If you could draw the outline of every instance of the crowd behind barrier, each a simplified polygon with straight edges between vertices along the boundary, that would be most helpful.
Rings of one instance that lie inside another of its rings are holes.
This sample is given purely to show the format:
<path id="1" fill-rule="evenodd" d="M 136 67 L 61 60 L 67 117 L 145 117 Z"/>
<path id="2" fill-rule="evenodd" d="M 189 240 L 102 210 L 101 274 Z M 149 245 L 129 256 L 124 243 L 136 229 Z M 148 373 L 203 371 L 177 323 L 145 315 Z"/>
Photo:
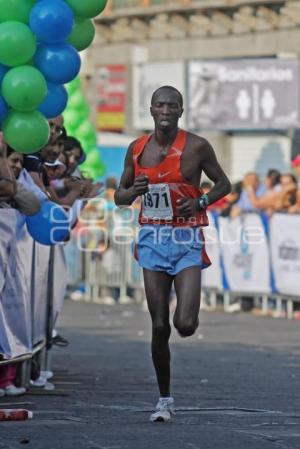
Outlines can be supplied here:
<path id="1" fill-rule="evenodd" d="M 300 215 L 276 213 L 270 217 L 265 214 L 244 213 L 234 218 L 222 217 L 218 212 L 208 212 L 210 226 L 204 229 L 207 252 L 212 262 L 211 266 L 203 271 L 202 283 L 207 301 L 212 308 L 217 307 L 218 300 L 227 312 L 238 299 L 251 298 L 254 305 L 266 314 L 273 311 L 275 315 L 292 318 L 300 306 L 300 294 L 298 286 L 298 280 L 300 269 L 300 236 L 298 231 L 300 223 Z M 70 245 L 66 247 L 67 257 L 72 262 L 70 268 L 74 277 L 70 276 L 69 283 L 75 285 L 84 284 L 85 288 L 79 296 L 96 302 L 102 300 L 112 303 L 128 300 L 128 296 L 137 300 L 143 299 L 143 284 L 142 271 L 134 258 L 134 242 L 138 234 L 137 209 L 117 209 L 113 211 L 107 210 L 105 217 L 91 223 L 84 218 L 74 233 Z M 79 256 L 74 258 L 76 251 Z"/>

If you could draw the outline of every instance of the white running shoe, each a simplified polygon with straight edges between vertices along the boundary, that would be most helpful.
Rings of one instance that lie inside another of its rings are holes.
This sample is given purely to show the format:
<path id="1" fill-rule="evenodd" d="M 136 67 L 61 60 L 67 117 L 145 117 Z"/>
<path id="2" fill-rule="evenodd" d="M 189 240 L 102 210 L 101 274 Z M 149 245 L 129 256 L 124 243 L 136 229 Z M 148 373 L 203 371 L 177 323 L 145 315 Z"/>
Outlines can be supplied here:
<path id="1" fill-rule="evenodd" d="M 30 385 L 34 387 L 40 388 L 44 388 L 47 382 L 47 379 L 44 377 L 40 375 L 38 379 L 34 380 L 30 380 Z"/>
<path id="2" fill-rule="evenodd" d="M 171 396 L 170 398 L 160 398 L 156 406 L 156 410 L 150 417 L 150 421 L 153 422 L 166 422 L 170 420 L 171 419 L 171 415 L 175 413 L 175 404 L 174 400 Z"/>
<path id="3" fill-rule="evenodd" d="M 46 379 L 47 380 L 49 380 L 53 378 L 54 374 L 52 371 L 48 370 L 45 370 L 40 372 L 40 376 Z"/>
<path id="4" fill-rule="evenodd" d="M 4 389 L 6 397 L 7 396 L 19 396 L 25 393 L 26 392 L 26 388 L 20 387 L 16 387 L 16 386 L 12 384 L 8 386 L 7 385 Z"/>

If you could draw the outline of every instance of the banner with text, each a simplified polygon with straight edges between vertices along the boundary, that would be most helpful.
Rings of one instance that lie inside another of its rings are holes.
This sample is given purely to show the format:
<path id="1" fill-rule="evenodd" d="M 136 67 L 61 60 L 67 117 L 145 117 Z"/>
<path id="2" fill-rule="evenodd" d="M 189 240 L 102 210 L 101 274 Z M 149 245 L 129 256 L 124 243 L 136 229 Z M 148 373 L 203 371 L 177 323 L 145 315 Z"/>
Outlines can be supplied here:
<path id="1" fill-rule="evenodd" d="M 275 214 L 271 219 L 270 230 L 271 257 L 276 289 L 281 293 L 299 296 L 300 294 L 299 284 L 300 270 L 300 236 L 299 232 L 300 226 L 300 215 Z"/>
<path id="2" fill-rule="evenodd" d="M 191 61 L 188 66 L 188 86 L 189 128 L 194 130 L 201 129 L 285 129 L 292 127 L 299 127 L 300 121 L 299 117 L 300 81 L 299 73 L 300 63 L 296 60 L 281 60 L 275 59 L 246 59 L 215 61 Z"/>
<path id="3" fill-rule="evenodd" d="M 224 274 L 230 291 L 234 292 L 267 293 L 271 291 L 270 260 L 268 243 L 267 238 L 261 217 L 255 214 L 249 214 L 233 219 L 219 217 L 219 236 L 224 267 Z"/>

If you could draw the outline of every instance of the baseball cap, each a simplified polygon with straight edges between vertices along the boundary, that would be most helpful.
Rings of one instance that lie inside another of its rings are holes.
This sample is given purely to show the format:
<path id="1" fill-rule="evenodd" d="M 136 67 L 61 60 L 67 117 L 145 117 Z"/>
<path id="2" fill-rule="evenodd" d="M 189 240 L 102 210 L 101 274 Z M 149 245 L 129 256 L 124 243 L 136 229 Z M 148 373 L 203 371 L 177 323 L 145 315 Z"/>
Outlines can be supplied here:
<path id="1" fill-rule="evenodd" d="M 291 163 L 292 167 L 295 167 L 300 165 L 300 154 L 298 154 L 292 161 Z"/>

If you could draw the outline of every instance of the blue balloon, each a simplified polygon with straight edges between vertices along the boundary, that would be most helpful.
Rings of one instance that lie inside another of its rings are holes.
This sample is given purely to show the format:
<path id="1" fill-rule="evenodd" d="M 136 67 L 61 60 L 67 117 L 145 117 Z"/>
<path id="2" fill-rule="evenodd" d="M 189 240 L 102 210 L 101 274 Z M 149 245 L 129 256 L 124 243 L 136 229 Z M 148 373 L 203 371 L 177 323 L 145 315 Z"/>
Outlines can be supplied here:
<path id="1" fill-rule="evenodd" d="M 34 64 L 43 74 L 47 81 L 49 81 L 55 84 L 66 84 L 75 78 L 79 74 L 81 63 L 80 57 L 76 49 L 72 46 L 65 43 L 44 45 L 40 44 L 34 57 Z"/>
<path id="2" fill-rule="evenodd" d="M 0 86 L 5 75 L 9 69 L 10 68 L 2 64 L 0 64 Z"/>
<path id="3" fill-rule="evenodd" d="M 42 0 L 35 4 L 30 13 L 30 20 L 29 18 L 30 28 L 37 37 L 38 41 L 45 43 L 58 43 L 64 41 L 71 32 L 74 24 L 74 16 L 70 7 L 64 2 L 60 0 Z"/>
<path id="4" fill-rule="evenodd" d="M 5 119 L 7 115 L 9 110 L 8 106 L 6 102 L 2 96 L 0 96 L 0 123 Z"/>
<path id="5" fill-rule="evenodd" d="M 52 246 L 66 240 L 70 231 L 70 227 L 69 218 L 65 210 L 59 205 L 48 200 L 46 200 L 41 203 L 41 208 L 39 212 L 32 216 L 27 216 L 26 219 L 27 228 L 29 233 L 34 240 L 44 245 Z"/>
<path id="6" fill-rule="evenodd" d="M 68 100 L 68 94 L 66 89 L 63 85 L 59 85 L 51 83 L 47 83 L 48 87 L 48 92 L 46 97 L 42 104 L 41 104 L 38 109 L 47 119 L 53 118 L 59 115 L 63 112 L 66 107 Z"/>

